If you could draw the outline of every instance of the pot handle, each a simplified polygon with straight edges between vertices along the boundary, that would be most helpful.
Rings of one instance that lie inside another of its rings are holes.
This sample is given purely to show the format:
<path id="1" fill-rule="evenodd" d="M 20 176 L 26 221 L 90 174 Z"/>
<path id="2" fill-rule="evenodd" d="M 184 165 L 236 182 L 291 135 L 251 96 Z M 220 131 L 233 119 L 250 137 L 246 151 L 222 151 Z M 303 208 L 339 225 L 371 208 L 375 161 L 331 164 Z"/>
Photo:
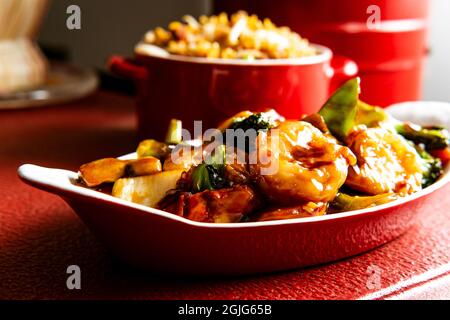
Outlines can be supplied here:
<path id="1" fill-rule="evenodd" d="M 140 65 L 133 59 L 120 56 L 111 56 L 108 62 L 108 69 L 113 73 L 118 76 L 136 81 L 147 80 L 148 78 L 148 71 L 146 67 L 142 65 Z"/>
<path id="2" fill-rule="evenodd" d="M 357 66 L 356 62 L 344 56 L 334 55 L 331 60 L 331 70 L 332 74 L 330 86 L 330 94 L 334 93 L 334 91 L 338 89 L 342 84 L 348 80 L 357 76 L 359 71 L 358 64 Z"/>

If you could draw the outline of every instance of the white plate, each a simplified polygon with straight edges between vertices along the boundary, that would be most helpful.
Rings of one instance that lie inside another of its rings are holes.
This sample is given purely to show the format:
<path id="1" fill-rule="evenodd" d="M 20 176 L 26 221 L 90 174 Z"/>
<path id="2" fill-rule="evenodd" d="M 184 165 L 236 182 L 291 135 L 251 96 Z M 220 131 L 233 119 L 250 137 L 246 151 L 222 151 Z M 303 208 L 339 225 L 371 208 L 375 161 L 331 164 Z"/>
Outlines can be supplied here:
<path id="1" fill-rule="evenodd" d="M 95 91 L 98 86 L 98 78 L 94 71 L 90 69 L 66 64 L 51 64 L 47 80 L 45 84 L 38 88 L 30 90 L 17 92 L 5 95 L 0 95 L 0 109 L 13 109 L 30 108 L 68 102 L 86 96 Z"/>

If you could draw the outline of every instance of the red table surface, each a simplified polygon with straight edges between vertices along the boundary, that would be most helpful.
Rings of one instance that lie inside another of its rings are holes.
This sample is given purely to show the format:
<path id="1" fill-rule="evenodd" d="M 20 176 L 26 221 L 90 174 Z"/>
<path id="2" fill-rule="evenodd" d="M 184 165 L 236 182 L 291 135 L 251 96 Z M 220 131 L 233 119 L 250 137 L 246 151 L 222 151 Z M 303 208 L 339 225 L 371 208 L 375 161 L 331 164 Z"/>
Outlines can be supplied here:
<path id="1" fill-rule="evenodd" d="M 234 299 L 347 299 L 370 298 L 450 298 L 450 186 L 433 195 L 432 199 L 419 218 L 417 224 L 402 237 L 375 250 L 346 260 L 307 269 L 273 274 L 236 278 L 193 279 L 169 277 L 138 272 L 116 262 L 64 202 L 58 197 L 30 187 L 19 180 L 16 171 L 20 164 L 29 163 L 75 170 L 82 163 L 103 157 L 116 156 L 132 151 L 136 148 L 135 123 L 132 98 L 101 92 L 84 100 L 65 105 L 36 109 L 0 112 L 0 299 Z M 81 268 L 81 290 L 68 290 L 66 268 L 73 263 Z M 380 288 L 370 289 L 370 266 L 381 270 Z"/>

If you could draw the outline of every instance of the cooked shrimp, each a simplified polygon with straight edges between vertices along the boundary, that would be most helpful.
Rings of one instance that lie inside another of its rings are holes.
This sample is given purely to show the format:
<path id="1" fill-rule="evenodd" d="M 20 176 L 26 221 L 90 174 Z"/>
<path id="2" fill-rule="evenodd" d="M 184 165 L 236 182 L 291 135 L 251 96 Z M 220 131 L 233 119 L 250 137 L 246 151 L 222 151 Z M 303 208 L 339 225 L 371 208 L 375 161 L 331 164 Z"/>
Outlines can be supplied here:
<path id="1" fill-rule="evenodd" d="M 357 164 L 350 169 L 346 183 L 351 188 L 368 194 L 375 195 L 385 193 L 397 193 L 401 195 L 411 194 L 421 189 L 422 177 L 422 162 L 420 157 L 412 146 L 401 136 L 384 128 L 368 128 L 363 125 L 355 128 L 349 135 L 346 141 L 348 146 L 354 153 L 357 157 Z"/>
<path id="2" fill-rule="evenodd" d="M 333 200 L 339 189 L 344 183 L 347 176 L 348 166 L 356 163 L 356 158 L 347 147 L 341 146 L 331 135 L 323 133 L 309 123 L 301 121 L 285 121 L 275 128 L 266 133 L 260 133 L 257 139 L 257 149 L 260 155 L 266 155 L 266 159 L 258 155 L 256 164 L 250 164 L 250 170 L 256 177 L 257 184 L 266 197 L 274 203 L 285 205 L 296 205 L 307 201 L 316 202 L 327 202 Z M 266 175 L 261 174 L 268 164 L 278 166 L 278 170 Z"/>

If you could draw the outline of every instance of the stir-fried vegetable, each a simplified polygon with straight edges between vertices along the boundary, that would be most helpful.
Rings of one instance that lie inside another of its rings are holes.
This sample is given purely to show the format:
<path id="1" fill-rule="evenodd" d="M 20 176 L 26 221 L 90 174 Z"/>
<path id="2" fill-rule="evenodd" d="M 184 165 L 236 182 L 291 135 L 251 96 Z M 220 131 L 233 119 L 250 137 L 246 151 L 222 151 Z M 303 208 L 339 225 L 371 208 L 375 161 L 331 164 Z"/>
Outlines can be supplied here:
<path id="1" fill-rule="evenodd" d="M 307 122 L 311 124 L 318 129 L 323 133 L 328 133 L 330 132 L 324 119 L 320 114 L 316 113 L 315 113 L 302 118 L 302 121 Z"/>
<path id="2" fill-rule="evenodd" d="M 276 125 L 275 121 L 266 115 L 266 113 L 255 113 L 244 119 L 235 122 L 231 124 L 230 129 L 235 129 L 233 130 L 241 129 L 245 131 L 252 129 L 258 131 L 263 130 L 267 130 L 275 126 Z"/>
<path id="3" fill-rule="evenodd" d="M 88 187 L 92 187 L 100 185 L 103 183 L 114 182 L 118 179 L 124 176 L 125 172 L 126 162 L 113 158 L 107 158 L 98 160 L 82 165 L 79 169 L 80 178 Z"/>
<path id="4" fill-rule="evenodd" d="M 350 211 L 362 209 L 388 203 L 399 198 L 395 193 L 387 193 L 371 196 L 354 196 L 343 193 L 339 193 L 336 197 L 331 204 L 332 210 L 341 211 Z"/>
<path id="5" fill-rule="evenodd" d="M 125 168 L 125 175 L 133 177 L 136 176 L 151 175 L 162 171 L 162 166 L 160 160 L 154 157 L 147 157 L 134 160 L 129 160 Z"/>
<path id="6" fill-rule="evenodd" d="M 182 143 L 182 121 L 173 118 L 170 122 L 167 130 L 165 142 L 161 142 L 153 139 L 149 139 L 141 141 L 136 151 L 138 158 L 148 157 L 150 156 L 162 159 L 166 158 L 170 153 L 173 149 L 176 144 Z"/>
<path id="7" fill-rule="evenodd" d="M 423 174 L 422 187 L 426 187 L 434 183 L 443 173 L 443 169 L 442 162 L 440 158 L 434 157 L 423 148 L 422 145 L 416 145 L 412 142 L 409 142 L 413 145 L 423 161 L 424 171 L 423 169 Z"/>
<path id="8" fill-rule="evenodd" d="M 161 163 L 159 159 L 152 157 L 147 157 L 135 160 L 121 160 L 114 158 L 108 158 L 95 161 L 82 165 L 79 170 L 81 180 L 89 187 L 95 187 L 105 183 L 111 183 L 125 176 L 136 176 L 153 174 L 162 171 Z"/>
<path id="9" fill-rule="evenodd" d="M 449 146 L 449 132 L 444 128 L 435 126 L 429 127 L 422 127 L 414 124 L 406 123 L 400 123 L 395 126 L 398 133 L 405 137 L 407 139 L 412 141 L 416 144 L 423 144 L 428 151 L 437 149 L 441 149 L 445 148 Z"/>
<path id="10" fill-rule="evenodd" d="M 320 110 L 319 113 L 323 118 L 327 126 L 333 135 L 342 141 L 344 141 L 350 131 L 357 125 L 365 125 L 370 128 L 378 126 L 384 122 L 391 121 L 393 118 L 389 115 L 381 108 L 372 106 L 359 100 L 359 78 L 353 78 L 337 89 L 331 97 Z"/>
<path id="11" fill-rule="evenodd" d="M 222 188 L 224 185 L 223 171 L 219 169 L 215 166 L 206 164 L 201 164 L 195 168 L 192 174 L 192 192 L 197 193 L 195 192 L 200 192 L 206 190 L 214 190 Z"/>
<path id="12" fill-rule="evenodd" d="M 340 139 L 344 138 L 353 127 L 356 115 L 359 90 L 359 78 L 353 78 L 340 87 L 329 99 L 321 109 L 319 113 L 324 119 L 329 129 L 333 135 Z"/>
<path id="13" fill-rule="evenodd" d="M 176 119 L 172 119 L 169 124 L 168 130 L 166 136 L 165 142 L 168 144 L 178 144 L 182 142 L 182 123 L 181 121 Z"/>
<path id="14" fill-rule="evenodd" d="M 168 156 L 170 154 L 171 150 L 170 146 L 168 144 L 157 141 L 152 139 L 148 139 L 141 142 L 138 147 L 136 152 L 138 157 L 139 158 L 148 157 L 150 156 L 158 158 L 164 158 Z"/>
<path id="15" fill-rule="evenodd" d="M 425 165 L 427 169 L 425 170 L 423 174 L 423 178 L 422 187 L 427 187 L 436 182 L 438 178 L 442 175 L 443 171 L 442 163 L 440 159 L 434 158 L 430 156 L 431 157 L 427 159 L 423 159 L 425 160 Z"/>
<path id="16" fill-rule="evenodd" d="M 217 148 L 215 153 L 208 159 L 203 163 L 194 168 L 192 172 L 192 193 L 200 192 L 206 190 L 213 190 L 223 188 L 225 184 L 224 174 L 225 172 L 225 160 L 226 154 L 225 147 L 226 146 L 222 145 Z"/>
<path id="17" fill-rule="evenodd" d="M 208 169 L 208 165 L 204 164 L 201 164 L 197 167 L 196 167 L 192 173 L 192 188 L 193 192 L 200 192 L 204 190 L 213 190 L 214 188 L 210 178 L 210 174 Z"/>
<path id="18" fill-rule="evenodd" d="M 171 171 L 166 171 L 155 174 L 131 178 L 124 178 L 117 180 L 114 184 L 112 191 L 112 195 L 121 199 L 148 206 L 153 207 L 166 196 L 167 192 L 175 188 L 178 180 L 179 180 L 183 172 L 182 170 L 173 170 Z"/>
<path id="19" fill-rule="evenodd" d="M 390 121 L 392 117 L 383 110 L 382 108 L 370 105 L 360 100 L 359 99 L 356 107 L 357 109 L 354 125 L 359 125 L 363 124 L 370 128 L 371 127 L 375 127 L 380 125 L 380 123 Z"/>
<path id="20" fill-rule="evenodd" d="M 217 128 L 222 131 L 223 131 L 229 128 L 234 123 L 239 122 L 245 119 L 254 114 L 254 113 L 248 110 L 246 110 L 238 113 L 222 122 Z"/>
<path id="21" fill-rule="evenodd" d="M 241 112 L 222 123 L 220 127 L 223 132 L 223 136 L 227 145 L 232 145 L 248 153 L 255 150 L 255 142 L 254 137 L 258 136 L 261 131 L 267 131 L 275 127 L 285 119 L 278 114 L 275 110 L 271 109 L 264 112 L 255 113 L 247 112 Z M 229 133 L 233 134 L 230 137 Z M 225 129 L 230 129 L 230 131 Z"/>

